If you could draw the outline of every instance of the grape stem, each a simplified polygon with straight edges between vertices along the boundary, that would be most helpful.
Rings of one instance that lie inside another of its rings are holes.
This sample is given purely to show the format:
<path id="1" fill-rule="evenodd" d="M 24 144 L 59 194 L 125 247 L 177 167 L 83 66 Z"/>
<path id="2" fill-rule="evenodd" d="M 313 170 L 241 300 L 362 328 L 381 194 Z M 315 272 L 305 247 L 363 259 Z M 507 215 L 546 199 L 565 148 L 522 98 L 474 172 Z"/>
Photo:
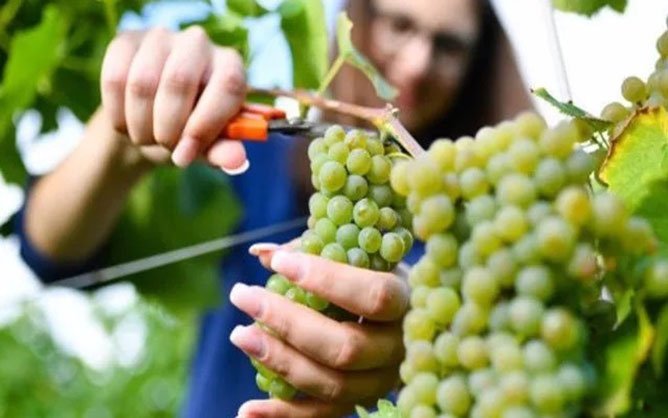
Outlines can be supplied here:
<path id="1" fill-rule="evenodd" d="M 293 98 L 303 105 L 312 106 L 346 115 L 356 117 L 368 121 L 382 131 L 391 134 L 404 149 L 414 157 L 426 152 L 412 135 L 411 135 L 396 117 L 397 109 L 389 104 L 381 108 L 367 107 L 326 98 L 300 90 L 293 91 L 280 89 L 266 89 L 249 87 L 247 93 L 273 97 L 279 97 L 281 96 Z"/>

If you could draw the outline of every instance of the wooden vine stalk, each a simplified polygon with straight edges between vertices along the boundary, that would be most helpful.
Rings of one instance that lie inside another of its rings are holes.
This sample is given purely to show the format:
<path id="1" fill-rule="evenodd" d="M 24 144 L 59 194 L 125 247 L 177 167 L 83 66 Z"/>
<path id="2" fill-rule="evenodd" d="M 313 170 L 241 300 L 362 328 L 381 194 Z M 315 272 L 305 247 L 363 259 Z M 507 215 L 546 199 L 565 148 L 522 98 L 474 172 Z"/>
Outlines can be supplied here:
<path id="1" fill-rule="evenodd" d="M 294 91 L 279 89 L 265 89 L 249 87 L 247 93 L 273 97 L 287 97 L 292 98 L 304 105 L 311 106 L 345 115 L 352 116 L 368 121 L 382 131 L 390 133 L 409 154 L 416 157 L 425 152 L 423 148 L 401 123 L 396 116 L 397 109 L 388 103 L 386 107 L 380 108 L 367 107 L 325 98 L 305 91 L 298 90 Z"/>

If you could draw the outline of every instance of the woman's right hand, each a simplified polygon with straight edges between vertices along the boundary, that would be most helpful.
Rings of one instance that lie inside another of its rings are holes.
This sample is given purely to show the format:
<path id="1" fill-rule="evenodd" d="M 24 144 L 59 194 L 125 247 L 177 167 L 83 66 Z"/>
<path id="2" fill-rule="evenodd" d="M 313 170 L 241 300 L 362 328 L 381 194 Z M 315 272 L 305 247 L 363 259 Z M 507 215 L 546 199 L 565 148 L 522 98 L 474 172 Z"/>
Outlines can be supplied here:
<path id="1" fill-rule="evenodd" d="M 176 165 L 184 167 L 200 156 L 210 163 L 230 173 L 244 172 L 248 165 L 243 145 L 237 141 L 227 141 L 219 136 L 225 125 L 239 110 L 245 98 L 246 86 L 243 61 L 235 50 L 214 45 L 201 27 L 194 26 L 177 33 L 158 28 L 145 32 L 127 32 L 119 34 L 109 45 L 103 63 L 101 77 L 102 102 L 103 110 L 115 131 L 129 138 L 130 143 L 140 149 L 143 156 L 153 161 L 167 161 L 169 156 Z"/>

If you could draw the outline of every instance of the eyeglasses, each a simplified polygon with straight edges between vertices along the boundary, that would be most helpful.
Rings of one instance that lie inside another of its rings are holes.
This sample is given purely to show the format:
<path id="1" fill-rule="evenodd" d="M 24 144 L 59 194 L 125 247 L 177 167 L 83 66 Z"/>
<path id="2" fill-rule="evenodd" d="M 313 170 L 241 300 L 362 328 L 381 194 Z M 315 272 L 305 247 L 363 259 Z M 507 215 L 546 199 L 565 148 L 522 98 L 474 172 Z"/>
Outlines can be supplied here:
<path id="1" fill-rule="evenodd" d="M 378 8 L 374 1 L 370 0 L 368 2 L 373 24 L 376 25 L 380 38 L 388 45 L 392 45 L 394 50 L 400 49 L 413 39 L 419 36 L 428 40 L 431 44 L 433 65 L 437 68 L 443 70 L 464 60 L 474 47 L 476 41 L 469 39 L 463 35 L 446 31 L 433 31 L 422 28 L 412 19 L 408 16 L 399 12 L 385 11 Z"/>

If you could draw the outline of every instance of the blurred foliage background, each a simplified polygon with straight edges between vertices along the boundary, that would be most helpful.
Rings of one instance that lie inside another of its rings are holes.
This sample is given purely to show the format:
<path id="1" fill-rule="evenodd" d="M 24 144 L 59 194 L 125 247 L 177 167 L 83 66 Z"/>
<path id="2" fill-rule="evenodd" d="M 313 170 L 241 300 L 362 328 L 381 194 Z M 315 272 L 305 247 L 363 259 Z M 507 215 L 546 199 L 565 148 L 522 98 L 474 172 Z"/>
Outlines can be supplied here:
<path id="1" fill-rule="evenodd" d="M 93 293 L 70 292 L 56 298 L 55 309 L 45 309 L 44 302 L 51 290 L 12 307 L 0 306 L 0 417 L 69 417 L 102 418 L 124 416 L 136 418 L 176 416 L 185 393 L 190 354 L 196 334 L 198 313 L 219 302 L 218 253 L 129 277 L 135 297 L 122 309 L 110 309 L 104 288 Z M 130 12 L 140 16 L 158 2 L 142 0 L 7 0 L 0 3 L 0 174 L 6 183 L 23 186 L 38 173 L 28 173 L 17 140 L 17 123 L 25 111 L 37 112 L 41 120 L 40 133 L 58 130 L 58 113 L 65 107 L 85 122 L 99 105 L 99 71 L 106 46 L 115 34 L 122 17 Z M 182 171 L 169 167 L 159 168 L 140 182 L 130 197 L 127 208 L 106 249 L 105 265 L 131 260 L 224 236 L 233 230 L 243 213 L 223 173 L 198 164 Z M 294 87 L 315 88 L 328 69 L 327 33 L 322 2 L 309 0 L 273 1 L 271 10 L 253 0 L 171 1 L 205 9 L 200 19 L 182 24 L 201 24 L 216 43 L 236 48 L 250 64 L 254 58 L 249 46 L 249 21 L 270 17 L 279 21 L 277 30 L 283 34 L 294 61 L 301 58 L 306 64 L 292 66 Z M 77 323 L 54 322 L 69 297 L 88 309 L 86 315 L 103 330 L 89 335 L 79 329 L 79 335 L 110 350 L 104 362 L 90 362 L 60 338 L 58 329 L 81 326 Z M 12 234 L 12 218 L 0 228 L 1 235 Z M 129 346 L 138 346 L 132 359 L 122 358 Z"/>

